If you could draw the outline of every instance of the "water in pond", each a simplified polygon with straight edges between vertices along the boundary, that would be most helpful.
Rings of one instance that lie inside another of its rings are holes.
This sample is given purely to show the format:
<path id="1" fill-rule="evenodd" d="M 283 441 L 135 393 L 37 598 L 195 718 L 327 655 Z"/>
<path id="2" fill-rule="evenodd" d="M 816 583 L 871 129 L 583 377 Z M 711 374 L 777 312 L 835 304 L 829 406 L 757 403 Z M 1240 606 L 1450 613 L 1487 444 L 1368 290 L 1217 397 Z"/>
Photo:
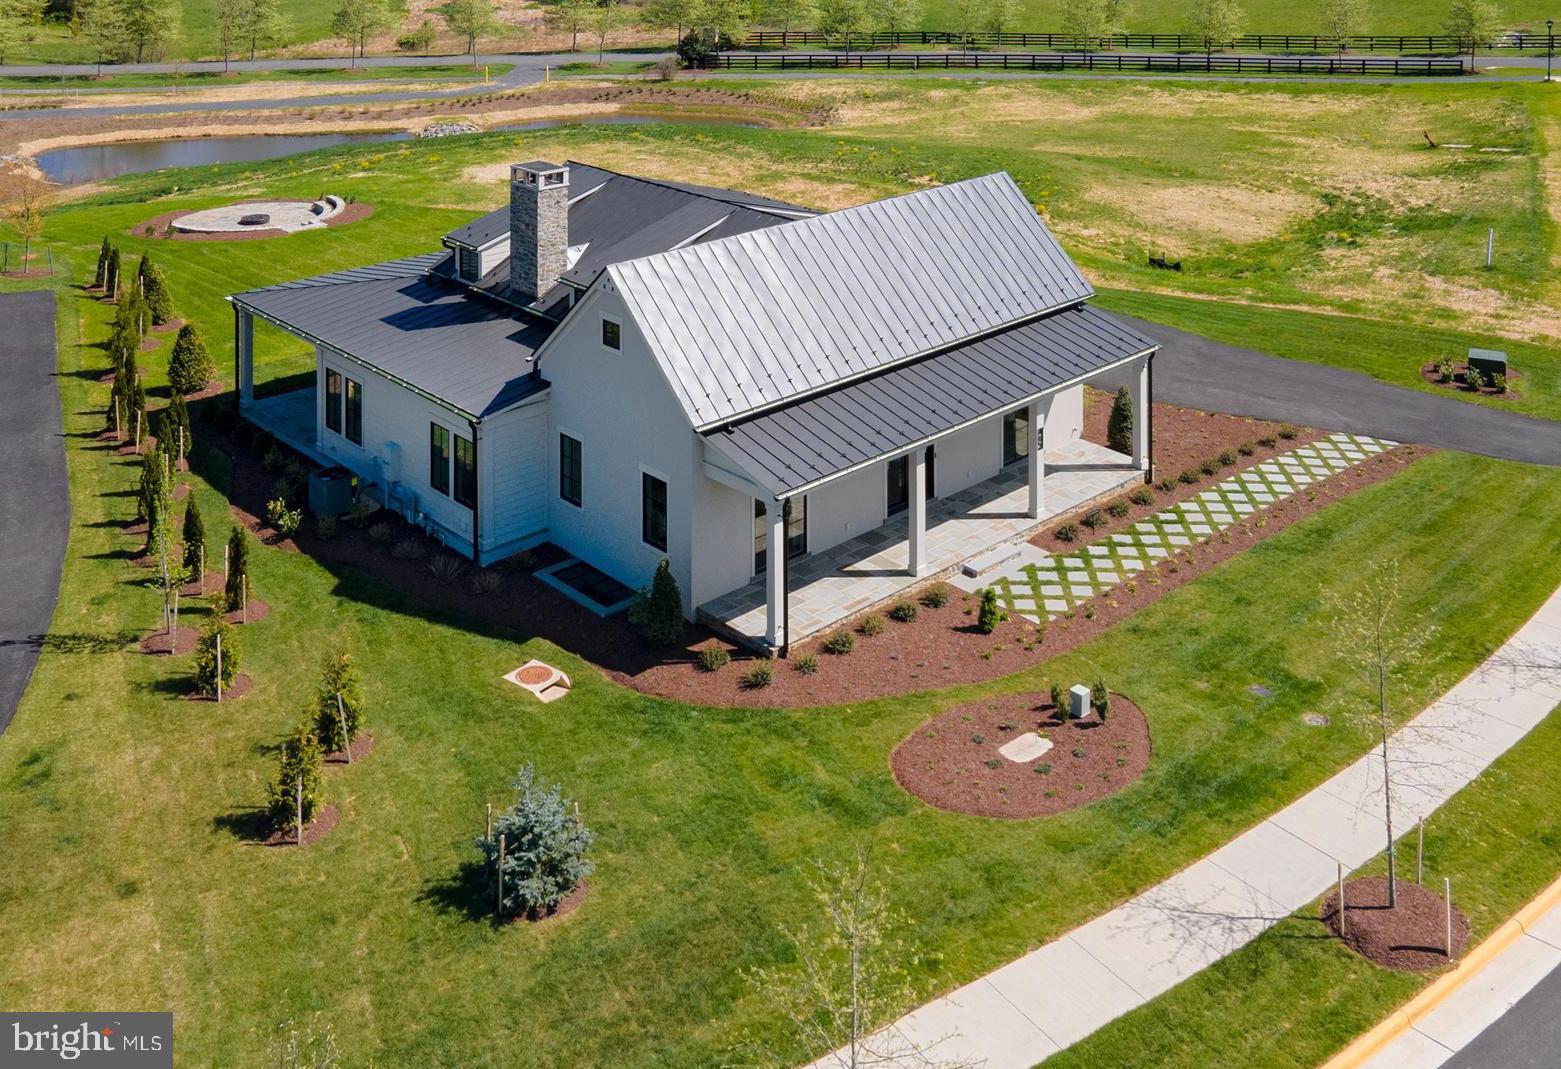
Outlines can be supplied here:
<path id="1" fill-rule="evenodd" d="M 404 132 L 357 134 L 279 135 L 243 135 L 128 142 L 61 148 L 40 153 L 35 160 L 49 181 L 65 184 L 100 180 L 166 168 L 269 160 L 337 145 L 410 140 L 414 135 Z M 642 125 L 664 122 L 685 122 L 709 125 L 751 126 L 755 124 L 716 119 L 681 120 L 623 114 L 604 116 L 585 116 L 573 121 L 583 124 Z M 498 131 L 529 131 L 569 125 L 571 121 L 552 119 L 494 127 Z"/>

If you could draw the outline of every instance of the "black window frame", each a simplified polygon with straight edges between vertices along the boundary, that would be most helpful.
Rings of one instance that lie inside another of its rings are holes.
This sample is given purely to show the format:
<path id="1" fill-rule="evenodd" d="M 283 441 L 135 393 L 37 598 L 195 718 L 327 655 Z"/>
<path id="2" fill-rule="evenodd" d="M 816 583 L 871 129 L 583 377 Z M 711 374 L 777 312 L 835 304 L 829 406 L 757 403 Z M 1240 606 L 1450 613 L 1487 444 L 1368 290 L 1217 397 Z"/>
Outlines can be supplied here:
<path id="1" fill-rule="evenodd" d="M 1028 457 L 1031 446 L 1032 430 L 1029 425 L 1029 408 L 1027 406 L 1005 413 L 1003 420 L 1003 467 L 1021 462 Z M 1023 434 L 1019 434 L 1019 425 L 1023 423 Z"/>
<path id="2" fill-rule="evenodd" d="M 325 371 L 325 408 L 324 421 L 327 429 L 338 434 L 342 434 L 343 381 L 344 377 L 341 372 L 328 368 Z"/>
<path id="3" fill-rule="evenodd" d="M 910 456 L 906 454 L 888 461 L 886 467 L 886 513 L 890 516 L 895 516 L 907 510 L 910 502 Z"/>
<path id="4" fill-rule="evenodd" d="M 475 510 L 478 496 L 477 461 L 475 440 L 455 433 L 453 437 L 452 464 L 453 471 L 452 482 L 452 498 L 459 505 Z"/>
<path id="5" fill-rule="evenodd" d="M 461 278 L 467 281 L 479 281 L 481 277 L 481 254 L 478 250 L 463 246 L 459 246 L 458 251 L 458 272 Z"/>
<path id="6" fill-rule="evenodd" d="M 446 496 L 450 495 L 451 438 L 453 434 L 448 428 L 437 422 L 431 421 L 429 439 L 429 485 L 432 490 Z"/>
<path id="7" fill-rule="evenodd" d="M 603 346 L 614 351 L 621 351 L 622 334 L 621 329 L 621 323 L 603 316 L 602 321 L 601 339 Z"/>
<path id="8" fill-rule="evenodd" d="M 578 508 L 583 508 L 583 444 L 580 439 L 560 431 L 559 440 L 559 496 L 561 500 Z"/>
<path id="9" fill-rule="evenodd" d="M 648 472 L 642 471 L 641 499 L 642 525 L 642 542 L 661 552 L 666 552 L 668 543 L 668 501 L 669 491 L 667 482 L 659 477 Z M 659 487 L 659 508 L 655 490 Z"/>
<path id="10" fill-rule="evenodd" d="M 354 444 L 361 445 L 363 441 L 363 417 L 362 382 L 344 376 L 344 436 Z"/>

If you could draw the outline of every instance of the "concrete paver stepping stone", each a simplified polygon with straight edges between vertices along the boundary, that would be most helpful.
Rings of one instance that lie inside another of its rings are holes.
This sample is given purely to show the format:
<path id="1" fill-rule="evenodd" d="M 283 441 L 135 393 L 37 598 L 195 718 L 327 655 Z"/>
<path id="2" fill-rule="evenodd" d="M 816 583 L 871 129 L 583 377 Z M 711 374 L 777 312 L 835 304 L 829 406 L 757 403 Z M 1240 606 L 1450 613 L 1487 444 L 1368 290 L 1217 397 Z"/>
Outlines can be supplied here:
<path id="1" fill-rule="evenodd" d="M 1025 732 L 1000 747 L 998 751 L 1000 755 L 1014 763 L 1028 763 L 1036 760 L 1054 747 L 1052 741 L 1033 732 Z"/>

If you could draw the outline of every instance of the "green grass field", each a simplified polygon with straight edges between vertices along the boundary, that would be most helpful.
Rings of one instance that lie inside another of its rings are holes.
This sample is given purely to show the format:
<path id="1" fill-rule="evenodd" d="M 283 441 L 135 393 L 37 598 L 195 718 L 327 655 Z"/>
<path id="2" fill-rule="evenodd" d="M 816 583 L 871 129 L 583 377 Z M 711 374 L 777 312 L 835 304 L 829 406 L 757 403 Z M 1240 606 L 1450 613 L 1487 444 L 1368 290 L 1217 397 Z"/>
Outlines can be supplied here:
<path id="1" fill-rule="evenodd" d="M 0 76 L 0 89 L 61 89 L 134 90 L 167 88 L 188 89 L 216 88 L 262 83 L 314 83 L 448 80 L 465 82 L 484 76 L 481 68 L 474 70 L 469 64 L 431 65 L 390 67 L 350 67 L 281 71 L 192 72 L 178 75 L 116 73 L 100 78 L 88 75 L 50 76 Z M 495 64 L 488 68 L 489 77 L 497 77 L 511 70 L 512 64 Z"/>

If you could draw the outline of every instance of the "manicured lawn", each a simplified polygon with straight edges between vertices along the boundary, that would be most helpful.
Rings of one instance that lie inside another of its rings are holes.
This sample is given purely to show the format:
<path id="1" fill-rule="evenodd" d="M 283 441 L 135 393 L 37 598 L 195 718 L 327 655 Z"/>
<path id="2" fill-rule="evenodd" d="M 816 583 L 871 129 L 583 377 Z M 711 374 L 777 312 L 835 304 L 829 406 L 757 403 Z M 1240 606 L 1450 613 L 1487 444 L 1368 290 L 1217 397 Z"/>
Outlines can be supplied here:
<path id="1" fill-rule="evenodd" d="M 264 1062 L 277 1026 L 288 1019 L 330 1021 L 354 1065 L 718 1065 L 746 1032 L 777 1025 L 742 982 L 741 969 L 786 955 L 776 930 L 808 905 L 802 869 L 872 842 L 913 925 L 918 996 L 944 990 L 1008 960 L 1154 883 L 1322 780 L 1367 747 L 1343 727 L 1305 728 L 1302 713 L 1327 707 L 1338 676 L 1321 612 L 1324 595 L 1355 583 L 1366 560 L 1398 558 L 1414 604 L 1442 628 L 1406 685 L 1428 701 L 1512 630 L 1561 579 L 1561 472 L 1442 453 L 1307 520 L 1168 596 L 1094 643 L 999 683 L 831 709 L 781 712 L 695 709 L 618 688 L 565 650 L 436 614 L 350 571 L 333 572 L 300 555 L 258 548 L 252 568 L 257 592 L 275 611 L 240 634 L 253 692 L 222 708 L 179 701 L 188 668 L 133 652 L 158 615 L 155 594 L 127 561 L 135 466 L 96 447 L 108 387 L 98 384 L 108 311 L 61 281 L 62 379 L 75 520 L 54 630 L 14 726 L 0 739 L 0 807 L 7 815 L 7 864 L 0 872 L 0 1005 L 30 1009 L 69 1003 L 175 1009 L 183 1065 L 239 1066 Z M 738 130 L 629 131 L 588 128 L 321 154 L 273 163 L 164 173 L 57 212 L 49 227 L 61 270 L 88 271 L 100 236 L 112 230 L 132 256 L 147 247 L 170 274 L 180 311 L 206 329 L 224 376 L 231 374 L 230 314 L 222 295 L 250 286 L 420 250 L 500 194 L 468 168 L 531 156 L 691 164 L 680 177 L 711 180 L 722 165 L 743 167 L 758 191 L 775 191 L 808 164 L 781 162 L 796 143 L 826 161 L 838 146 L 816 134 Z M 895 787 L 885 758 L 907 731 L 953 703 L 1100 675 L 1146 708 L 1156 753 L 1144 780 L 1111 800 L 1054 819 L 1009 824 L 930 811 Z M 592 889 L 582 910 L 558 925 L 497 930 L 472 913 L 473 894 L 455 882 L 487 801 L 502 802 L 512 772 L 527 759 L 564 784 L 599 837 Z M 332 836 L 301 854 L 250 846 L 232 825 L 262 799 L 273 745 L 295 720 L 323 650 L 348 640 L 365 672 L 375 753 L 329 778 L 328 796 L 346 815 Z M 274 241 L 218 244 L 132 240 L 125 228 L 160 211 L 257 194 L 316 195 L 323 184 L 377 205 L 373 217 L 349 227 Z M 572 674 L 576 693 L 544 710 L 498 677 L 534 654 Z M 226 532 L 226 457 L 202 448 L 195 480 L 215 560 Z M 862 153 L 858 171 L 828 166 L 823 182 L 850 175 L 861 190 L 909 185 L 912 165 Z M 262 376 L 309 367 L 299 350 L 267 338 Z M 150 385 L 162 384 L 167 342 L 145 361 Z M 1500 517 L 1503 553 L 1485 544 L 1492 517 Z"/>
<path id="2" fill-rule="evenodd" d="M 1429 978 L 1392 973 L 1367 963 L 1326 935 L 1313 904 L 1228 958 L 1044 1063 L 1045 1069 L 1103 1069 L 1147 1065 L 1177 1069 L 1312 1069 L 1418 991 Z M 1561 838 L 1551 817 L 1561 803 L 1561 783 L 1553 773 L 1553 757 L 1561 743 L 1561 717 L 1554 714 L 1445 806 L 1426 827 L 1427 880 L 1439 889 L 1444 876 L 1452 878 L 1456 905 L 1470 918 L 1475 939 L 1483 938 L 1553 880 L 1561 867 Z M 1401 849 L 1414 850 L 1413 835 Z"/>
<path id="3" fill-rule="evenodd" d="M 223 87 L 257 83 L 294 82 L 302 83 L 327 82 L 423 80 L 451 80 L 466 81 L 482 77 L 482 68 L 473 68 L 468 62 L 448 65 L 426 65 L 383 67 L 325 68 L 277 71 L 192 72 L 179 75 L 110 73 L 100 79 L 89 75 L 47 76 L 0 76 L 0 88 L 9 89 L 113 89 L 192 88 Z M 496 77 L 513 69 L 513 64 L 495 64 L 488 68 L 489 75 Z"/>

